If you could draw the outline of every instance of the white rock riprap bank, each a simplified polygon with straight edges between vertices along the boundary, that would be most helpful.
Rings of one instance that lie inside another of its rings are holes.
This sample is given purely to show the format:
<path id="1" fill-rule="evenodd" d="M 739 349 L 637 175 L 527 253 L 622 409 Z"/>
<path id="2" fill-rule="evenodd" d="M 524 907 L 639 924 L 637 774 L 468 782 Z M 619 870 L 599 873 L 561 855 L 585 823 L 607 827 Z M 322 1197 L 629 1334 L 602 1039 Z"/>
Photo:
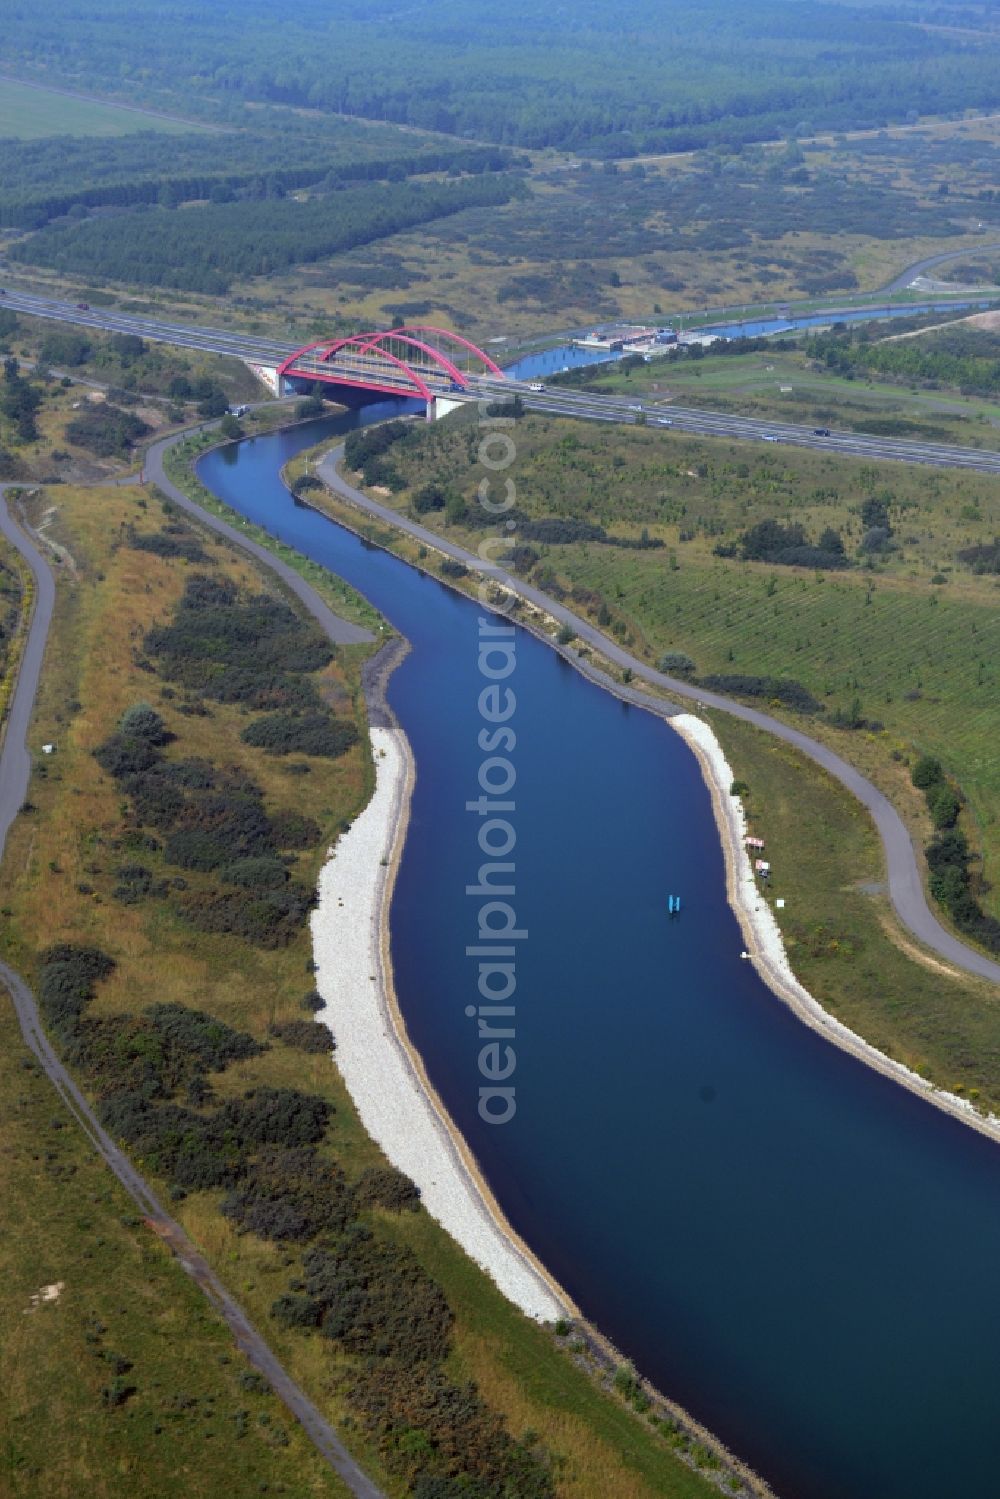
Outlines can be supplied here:
<path id="1" fill-rule="evenodd" d="M 713 805 L 726 859 L 729 901 L 741 925 L 748 956 L 769 988 L 793 1010 L 806 1024 L 863 1062 L 994 1139 L 1000 1139 L 1000 1117 L 980 1115 L 969 1101 L 937 1088 L 921 1076 L 881 1052 L 825 1010 L 796 977 L 790 965 L 778 922 L 767 900 L 758 887 L 745 841 L 747 826 L 741 799 L 730 794 L 734 774 L 710 725 L 692 714 L 676 714 L 666 720 L 693 749 L 712 795 Z"/>
<path id="2" fill-rule="evenodd" d="M 392 1163 L 419 1186 L 425 1207 L 519 1308 L 537 1320 L 553 1321 L 573 1311 L 500 1215 L 462 1142 L 429 1084 L 420 1061 L 409 1043 L 396 1005 L 388 954 L 387 917 L 395 871 L 407 825 L 413 763 L 406 738 L 400 729 L 371 728 L 377 787 L 370 802 L 337 844 L 319 879 L 319 900 L 311 921 L 317 986 L 326 1006 L 320 1016 L 332 1029 L 337 1040 L 336 1061 L 364 1125 Z"/>

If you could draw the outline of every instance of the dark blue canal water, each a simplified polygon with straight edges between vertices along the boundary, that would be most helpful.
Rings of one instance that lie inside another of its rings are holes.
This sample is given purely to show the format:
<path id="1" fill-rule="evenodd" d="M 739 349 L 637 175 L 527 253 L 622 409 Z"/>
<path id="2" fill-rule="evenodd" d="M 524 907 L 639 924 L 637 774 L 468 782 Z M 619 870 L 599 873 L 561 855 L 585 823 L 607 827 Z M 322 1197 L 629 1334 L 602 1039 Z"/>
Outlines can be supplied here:
<path id="1" fill-rule="evenodd" d="M 392 409 L 386 405 L 215 451 L 200 462 L 200 477 L 227 503 L 354 584 L 411 640 L 414 649 L 392 679 L 390 696 L 417 758 L 413 814 L 392 912 L 393 951 L 401 1008 L 433 1079 L 513 1223 L 586 1312 L 660 1388 L 677 1398 L 770 1479 L 783 1499 L 933 1499 L 1000 1490 L 996 1360 L 1000 1329 L 1000 1150 L 818 1039 L 783 1008 L 739 957 L 742 936 L 726 901 L 723 859 L 708 797 L 693 756 L 666 724 L 597 690 L 526 632 L 517 634 L 516 695 L 516 910 L 527 935 L 517 959 L 516 1118 L 499 1128 L 478 1119 L 477 1038 L 465 1007 L 476 1002 L 476 968 L 464 950 L 475 939 L 478 818 L 464 804 L 479 794 L 477 606 L 292 500 L 278 478 L 281 465 L 300 448 Z M 684 896 L 680 920 L 666 917 L 667 892 Z"/>

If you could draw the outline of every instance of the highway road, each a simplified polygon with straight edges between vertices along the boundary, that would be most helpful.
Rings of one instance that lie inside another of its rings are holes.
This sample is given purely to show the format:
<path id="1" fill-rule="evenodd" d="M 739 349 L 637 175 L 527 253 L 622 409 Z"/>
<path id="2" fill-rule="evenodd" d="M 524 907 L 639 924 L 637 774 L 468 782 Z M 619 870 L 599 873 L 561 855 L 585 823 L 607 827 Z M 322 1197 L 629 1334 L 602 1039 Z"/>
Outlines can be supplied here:
<path id="1" fill-rule="evenodd" d="M 707 706 L 751 724 L 798 749 L 844 785 L 870 812 L 884 846 L 889 897 L 902 923 L 917 939 L 957 968 L 1000 985 L 1000 963 L 966 945 L 942 925 L 928 904 L 921 879 L 922 855 L 915 848 L 902 818 L 885 795 L 832 749 L 795 728 L 756 709 L 659 672 L 624 649 L 587 620 L 524 580 L 504 576 L 502 580 L 514 591 L 572 629 L 580 641 L 590 645 L 618 667 L 631 669 L 634 677 L 663 688 L 699 707 Z M 479 557 L 357 490 L 336 471 L 344 453 L 342 444 L 324 458 L 317 471 L 334 492 L 364 512 L 466 564 L 472 571 L 497 576 Z M 640 703 L 668 717 L 677 710 L 648 698 Z M 631 701 L 639 701 L 634 693 L 625 694 Z"/>
<path id="2" fill-rule="evenodd" d="M 88 1139 L 142 1213 L 151 1229 L 164 1241 L 231 1330 L 236 1343 L 251 1365 L 263 1376 L 355 1499 L 385 1499 L 383 1492 L 360 1469 L 327 1420 L 286 1371 L 265 1340 L 178 1223 L 165 1210 L 151 1187 L 100 1125 L 90 1105 L 57 1056 L 44 1031 L 34 996 L 22 976 L 0 961 L 0 982 L 9 992 L 26 1044 Z M 23 556 L 35 580 L 36 601 L 0 753 L 0 859 L 12 824 L 26 798 L 32 761 L 27 740 L 55 599 L 53 574 L 38 548 L 10 516 L 5 492 L 17 486 L 0 484 L 0 531 Z"/>
<path id="3" fill-rule="evenodd" d="M 587 419 L 634 424 L 640 418 L 649 429 L 672 429 L 706 436 L 758 442 L 765 441 L 876 461 L 891 461 L 1000 474 L 1000 451 L 871 436 L 843 431 L 820 432 L 811 427 L 778 421 L 767 421 L 670 404 L 574 392 L 553 387 L 540 395 L 521 392 L 526 405 L 532 410 Z"/>
<path id="4" fill-rule="evenodd" d="M 469 393 L 447 392 L 449 399 L 464 400 L 493 399 L 516 390 L 529 409 L 556 415 L 626 424 L 641 422 L 653 430 L 673 429 L 694 434 L 740 441 L 771 442 L 877 461 L 891 461 L 1000 474 L 1000 451 L 871 436 L 845 431 L 820 432 L 810 426 L 749 418 L 678 405 L 583 392 L 556 385 L 540 393 L 531 391 L 528 382 L 481 377 Z M 286 344 L 249 334 L 187 325 L 78 305 L 8 289 L 1 303 L 11 310 L 100 330 L 132 333 L 147 339 L 230 356 L 252 364 L 277 365 L 292 351 Z"/>
<path id="5" fill-rule="evenodd" d="M 93 307 L 18 291 L 8 287 L 0 303 L 12 311 L 101 331 L 135 334 L 151 341 L 168 343 L 203 351 L 224 354 L 254 363 L 279 362 L 293 351 L 288 345 L 254 335 L 155 319 L 142 315 L 121 313 L 112 309 Z"/>

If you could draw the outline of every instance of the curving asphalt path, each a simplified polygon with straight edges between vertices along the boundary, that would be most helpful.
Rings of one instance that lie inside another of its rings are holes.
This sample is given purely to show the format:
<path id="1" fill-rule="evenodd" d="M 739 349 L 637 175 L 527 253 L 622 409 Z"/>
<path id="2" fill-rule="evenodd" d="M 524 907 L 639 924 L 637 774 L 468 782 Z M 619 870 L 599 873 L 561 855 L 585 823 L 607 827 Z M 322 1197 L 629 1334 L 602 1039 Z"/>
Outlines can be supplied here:
<path id="1" fill-rule="evenodd" d="M 193 501 L 169 479 L 164 468 L 164 458 L 167 451 L 189 433 L 162 439 L 146 451 L 144 465 L 145 477 L 153 482 L 180 508 L 213 530 L 231 544 L 247 553 L 280 578 L 283 583 L 295 596 L 332 642 L 344 645 L 370 643 L 376 638 L 370 631 L 344 620 L 334 612 L 296 570 L 234 526 L 207 511 Z"/>
<path id="2" fill-rule="evenodd" d="M 239 1349 L 269 1384 L 355 1499 L 385 1499 L 383 1492 L 361 1470 L 326 1419 L 288 1373 L 203 1256 L 199 1254 L 180 1225 L 166 1212 L 150 1186 L 100 1125 L 90 1105 L 53 1050 L 42 1025 L 35 998 L 22 976 L 0 961 L 0 981 L 9 991 L 25 1042 L 86 1136 L 142 1213 L 151 1229 L 163 1240 L 227 1324 Z M 0 485 L 0 530 L 25 559 L 35 579 L 36 601 L 0 753 L 0 859 L 11 825 L 26 797 L 32 763 L 27 741 L 55 598 L 55 582 L 48 564 L 30 538 L 14 522 L 7 507 L 6 492 L 17 485 Z M 198 515 L 220 529 L 223 524 L 199 511 Z M 273 557 L 264 553 L 269 566 L 276 566 Z M 247 539 L 236 537 L 244 547 Z"/>
<path id="3" fill-rule="evenodd" d="M 18 551 L 29 567 L 35 585 L 35 604 L 4 731 L 0 759 L 0 858 L 10 828 L 26 798 L 30 780 L 32 761 L 27 742 L 34 702 L 55 601 L 55 581 L 49 566 L 34 543 L 12 518 L 7 505 L 7 492 L 22 487 L 14 484 L 0 484 L 0 532 Z"/>
<path id="4" fill-rule="evenodd" d="M 444 539 L 438 534 L 364 495 L 336 471 L 344 451 L 342 443 L 326 455 L 316 470 L 334 492 L 369 515 L 388 524 L 466 564 L 471 569 L 506 582 L 511 589 L 573 629 L 579 639 L 599 650 L 606 658 L 637 676 L 693 703 L 717 709 L 750 724 L 797 748 L 839 781 L 868 809 L 875 823 L 885 851 L 889 897 L 901 921 L 915 937 L 954 966 L 1000 985 L 1000 963 L 966 945 L 939 922 L 929 905 L 922 885 L 920 861 L 906 826 L 888 798 L 850 764 L 825 745 L 789 725 L 758 710 L 658 672 L 613 642 L 591 623 L 529 583 L 485 566 L 476 555 Z M 655 702 L 655 710 L 671 717 L 669 707 Z M 654 700 L 647 699 L 642 706 L 654 706 Z"/>
<path id="5" fill-rule="evenodd" d="M 877 291 L 885 293 L 893 293 L 907 289 L 913 280 L 940 265 L 957 260 L 975 258 L 987 253 L 994 253 L 1000 251 L 1000 244 L 990 243 L 976 245 L 962 250 L 946 252 L 928 257 L 910 266 Z"/>

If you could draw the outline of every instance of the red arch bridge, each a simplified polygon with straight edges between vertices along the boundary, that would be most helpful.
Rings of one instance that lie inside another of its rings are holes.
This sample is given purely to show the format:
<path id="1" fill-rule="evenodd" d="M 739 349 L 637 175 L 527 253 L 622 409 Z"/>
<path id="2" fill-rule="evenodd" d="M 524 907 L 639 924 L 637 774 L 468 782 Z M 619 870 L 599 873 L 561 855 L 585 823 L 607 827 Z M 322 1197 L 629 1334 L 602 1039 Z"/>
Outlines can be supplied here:
<path id="1" fill-rule="evenodd" d="M 435 327 L 420 325 L 359 334 L 309 345 L 288 356 L 277 368 L 278 390 L 284 381 L 324 384 L 425 400 L 429 417 L 435 414 L 436 404 L 448 410 L 450 402 L 489 396 L 507 381 L 504 373 L 491 357 L 460 334 Z"/>

